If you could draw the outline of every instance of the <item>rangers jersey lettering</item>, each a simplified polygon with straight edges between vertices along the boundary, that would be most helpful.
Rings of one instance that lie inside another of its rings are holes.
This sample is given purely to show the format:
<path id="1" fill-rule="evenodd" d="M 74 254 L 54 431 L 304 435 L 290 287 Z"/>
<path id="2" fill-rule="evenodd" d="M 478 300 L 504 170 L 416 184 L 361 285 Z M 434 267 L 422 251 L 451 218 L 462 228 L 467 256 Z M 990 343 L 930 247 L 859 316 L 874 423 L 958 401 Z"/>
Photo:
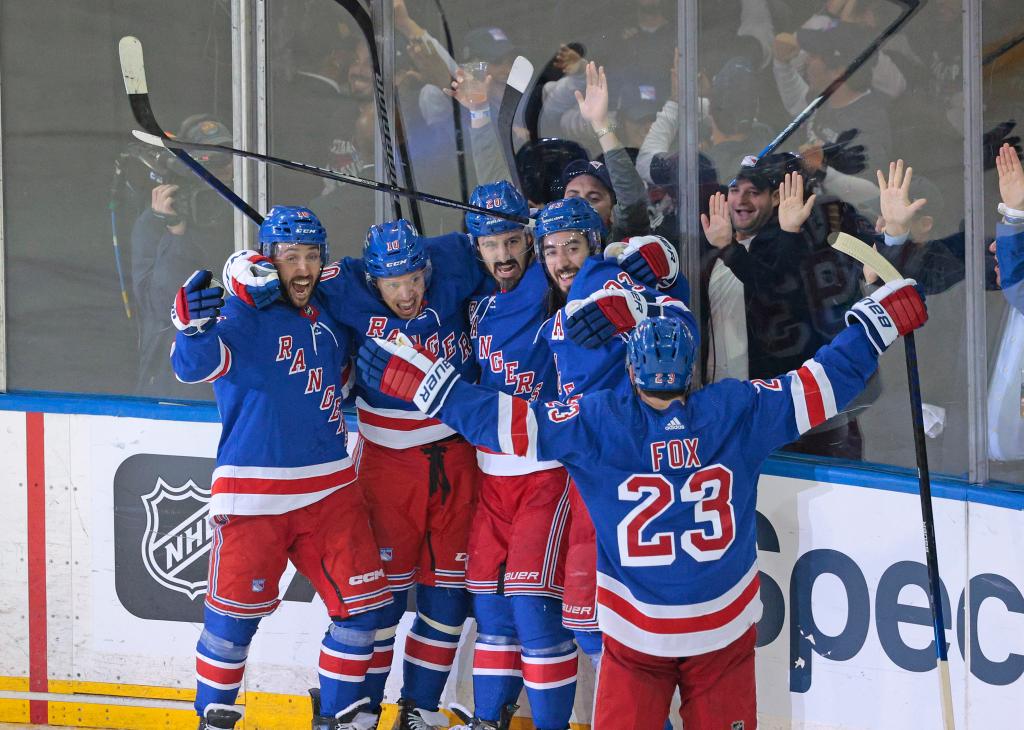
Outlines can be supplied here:
<path id="1" fill-rule="evenodd" d="M 255 310 L 234 297 L 228 299 L 216 326 L 190 338 L 178 332 L 171 355 L 173 369 L 181 382 L 212 382 L 222 423 L 209 509 L 211 515 L 280 514 L 312 504 L 355 480 L 355 471 L 346 447 L 347 434 L 341 406 L 350 389 L 353 374 L 349 362 L 351 332 L 322 311 L 323 303 L 317 291 L 309 304 L 300 311 L 280 300 L 264 310 Z M 281 439 L 281 433 L 295 434 L 294 439 Z"/>
<path id="2" fill-rule="evenodd" d="M 479 382 L 489 388 L 533 401 L 554 399 L 556 395 L 556 377 L 552 357 L 545 341 L 537 338 L 538 329 L 545 319 L 543 302 L 548 284 L 541 264 L 535 263 L 528 267 L 515 289 L 477 298 L 471 305 L 471 329 L 475 355 L 480 371 Z M 483 473 L 499 476 L 516 476 L 560 467 L 556 461 L 537 461 L 477 448 L 478 465 Z"/>
<path id="3" fill-rule="evenodd" d="M 632 649 L 658 656 L 692 656 L 724 647 L 742 635 L 761 613 L 755 539 L 756 486 L 763 462 L 771 452 L 830 417 L 861 391 L 877 364 L 877 355 L 860 326 L 849 327 L 797 370 L 775 379 L 756 384 L 729 379 L 706 387 L 661 411 L 650 407 L 637 396 L 610 390 L 583 393 L 568 403 L 528 404 L 525 400 L 460 381 L 456 383 L 438 415 L 473 442 L 504 452 L 562 461 L 572 476 L 593 518 L 597 537 L 598 622 L 602 630 Z"/>
<path id="4" fill-rule="evenodd" d="M 322 293 L 329 313 L 355 331 L 355 349 L 367 338 L 377 337 L 393 340 L 401 335 L 450 362 L 463 377 L 476 379 L 476 364 L 469 336 L 466 301 L 482 282 L 483 277 L 466 237 L 461 234 L 450 234 L 428 240 L 427 249 L 431 252 L 434 270 L 427 288 L 422 312 L 410 321 L 395 316 L 368 282 L 362 259 L 347 258 L 335 264 L 330 279 L 322 279 L 318 289 Z M 407 448 L 433 442 L 453 435 L 452 429 L 437 420 L 423 416 L 412 404 L 386 396 L 356 378 L 355 388 L 357 413 L 361 436 L 380 445 L 393 448 Z"/>

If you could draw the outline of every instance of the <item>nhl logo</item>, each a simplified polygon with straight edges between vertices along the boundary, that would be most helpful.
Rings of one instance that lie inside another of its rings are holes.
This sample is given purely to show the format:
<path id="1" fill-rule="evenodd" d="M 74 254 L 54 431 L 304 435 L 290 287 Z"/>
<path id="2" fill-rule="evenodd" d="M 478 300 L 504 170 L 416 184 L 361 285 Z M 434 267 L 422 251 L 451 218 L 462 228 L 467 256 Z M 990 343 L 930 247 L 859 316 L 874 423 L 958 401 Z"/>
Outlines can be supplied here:
<path id="1" fill-rule="evenodd" d="M 143 564 L 151 577 L 166 588 L 182 593 L 193 599 L 207 591 L 207 556 L 210 550 L 212 533 L 207 517 L 207 507 L 211 493 L 201 488 L 191 479 L 181 486 L 173 487 L 158 476 L 156 484 L 151 491 L 141 497 L 146 513 L 146 526 L 141 545 Z"/>

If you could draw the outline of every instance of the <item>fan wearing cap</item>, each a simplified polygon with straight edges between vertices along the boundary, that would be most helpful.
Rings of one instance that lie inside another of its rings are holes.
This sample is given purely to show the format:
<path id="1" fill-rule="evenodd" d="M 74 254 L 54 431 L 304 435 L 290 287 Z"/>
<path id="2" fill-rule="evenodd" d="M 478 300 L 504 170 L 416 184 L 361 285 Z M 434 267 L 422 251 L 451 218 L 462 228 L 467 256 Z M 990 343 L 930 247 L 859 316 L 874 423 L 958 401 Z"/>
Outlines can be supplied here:
<path id="1" fill-rule="evenodd" d="M 180 285 L 203 261 L 225 257 L 231 252 L 230 208 L 175 158 L 170 158 L 167 167 L 150 174 L 161 182 L 150 191 L 148 206 L 135 221 L 131 235 L 131 280 L 132 304 L 139 330 L 140 352 L 139 374 L 136 390 L 139 395 L 172 396 L 193 399 L 213 396 L 211 391 L 181 384 L 167 366 L 166 355 L 175 331 L 166 318 L 166 304 Z M 188 117 L 182 124 L 178 136 L 191 141 L 215 144 L 232 144 L 231 130 L 206 113 Z M 217 176 L 230 175 L 230 155 L 201 153 L 198 159 Z"/>
<path id="2" fill-rule="evenodd" d="M 801 229 L 810 214 L 816 196 L 805 199 L 799 158 L 791 153 L 779 153 L 760 160 L 750 157 L 731 181 L 727 194 L 717 193 L 709 200 L 709 211 L 701 220 L 706 238 L 718 253 L 705 264 L 711 266 L 707 291 L 712 340 L 709 344 L 707 371 L 711 379 L 761 377 L 795 368 L 825 339 L 815 335 L 801 277 L 801 265 L 810 251 Z"/>
<path id="3" fill-rule="evenodd" d="M 802 150 L 805 174 L 815 173 L 820 180 L 822 192 L 854 205 L 867 204 L 874 208 L 879 190 L 874 183 L 874 172 L 883 161 L 888 161 L 892 142 L 892 132 L 884 98 L 871 90 L 871 76 L 877 57 L 873 56 L 853 76 L 842 83 L 808 121 L 806 127 L 806 145 Z M 779 88 L 789 112 L 796 115 L 816 96 L 823 92 L 872 41 L 871 32 L 860 26 L 840 21 L 832 27 L 817 29 L 801 29 L 796 35 L 796 42 L 807 58 L 801 77 L 790 59 L 780 62 L 776 43 L 777 58 L 773 68 Z M 852 142 L 861 147 L 864 159 L 851 168 L 842 157 L 846 149 L 830 147 L 845 140 L 847 149 Z"/>

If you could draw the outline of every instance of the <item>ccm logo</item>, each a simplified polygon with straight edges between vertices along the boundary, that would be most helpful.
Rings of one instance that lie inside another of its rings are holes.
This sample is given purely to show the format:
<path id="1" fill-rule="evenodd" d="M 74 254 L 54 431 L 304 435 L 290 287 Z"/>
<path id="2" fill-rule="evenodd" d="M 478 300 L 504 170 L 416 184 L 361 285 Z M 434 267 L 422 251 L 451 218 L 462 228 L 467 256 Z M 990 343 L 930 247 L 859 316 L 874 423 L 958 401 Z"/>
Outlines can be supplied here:
<path id="1" fill-rule="evenodd" d="M 515 572 L 506 572 L 504 576 L 504 581 L 516 581 L 539 580 L 539 572 L 521 571 Z"/>
<path id="2" fill-rule="evenodd" d="M 359 585 L 374 582 L 375 580 L 384 578 L 385 574 L 382 568 L 377 570 L 360 575 L 350 577 L 348 581 L 350 585 Z"/>

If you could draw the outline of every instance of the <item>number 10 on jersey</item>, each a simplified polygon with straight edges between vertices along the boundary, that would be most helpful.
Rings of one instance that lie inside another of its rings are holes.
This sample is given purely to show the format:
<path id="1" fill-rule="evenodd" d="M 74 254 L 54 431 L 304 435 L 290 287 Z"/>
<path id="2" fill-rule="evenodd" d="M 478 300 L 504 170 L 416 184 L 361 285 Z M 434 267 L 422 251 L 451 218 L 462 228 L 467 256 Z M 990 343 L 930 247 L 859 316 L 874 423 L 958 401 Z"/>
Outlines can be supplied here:
<path id="1" fill-rule="evenodd" d="M 657 474 L 640 474 L 629 477 L 618 486 L 619 500 L 639 503 L 617 524 L 617 535 L 621 565 L 627 566 L 660 566 L 672 564 L 676 557 L 676 538 L 672 532 L 657 532 L 647 536 L 647 527 L 672 507 L 676 499 L 676 492 L 669 479 Z M 734 509 L 731 503 L 733 476 L 729 469 L 719 463 L 702 468 L 690 475 L 679 491 L 679 502 L 695 502 L 693 510 L 697 528 L 685 531 L 679 537 L 679 547 L 695 560 L 703 562 L 719 559 L 735 539 Z"/>

